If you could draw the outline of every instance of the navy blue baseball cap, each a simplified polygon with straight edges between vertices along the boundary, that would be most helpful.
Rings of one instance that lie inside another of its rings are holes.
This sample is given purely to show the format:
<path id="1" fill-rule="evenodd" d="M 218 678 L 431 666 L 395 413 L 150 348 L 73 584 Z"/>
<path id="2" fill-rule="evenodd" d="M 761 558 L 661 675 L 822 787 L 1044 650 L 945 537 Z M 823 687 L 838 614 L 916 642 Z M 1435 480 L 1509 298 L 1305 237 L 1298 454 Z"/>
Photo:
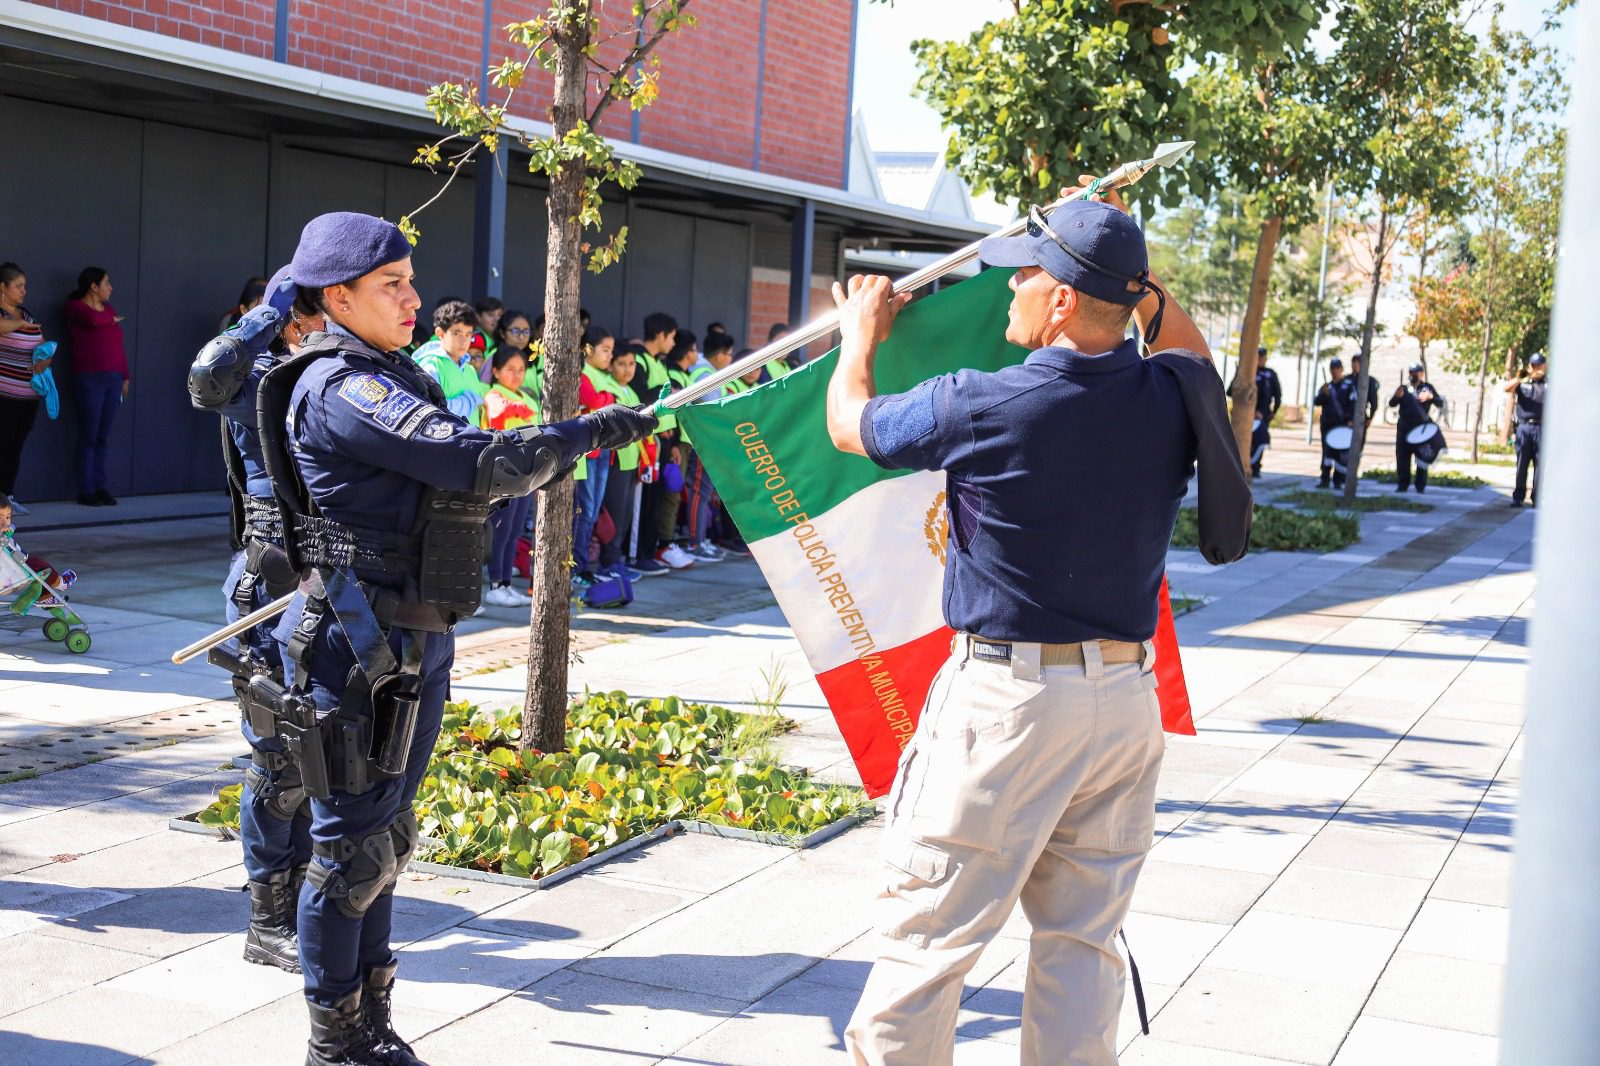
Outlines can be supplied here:
<path id="1" fill-rule="evenodd" d="M 318 216 L 307 223 L 288 269 L 296 284 L 301 287 L 318 288 L 347 283 L 383 266 L 409 257 L 414 249 L 395 224 L 378 217 L 354 212 L 334 212 Z"/>
<path id="2" fill-rule="evenodd" d="M 979 258 L 989 266 L 1018 268 L 1036 265 L 1064 284 L 1084 294 L 1111 303 L 1129 306 L 1137 304 L 1153 291 L 1158 296 L 1158 309 L 1145 330 L 1145 344 L 1152 345 L 1158 332 L 1165 303 L 1165 293 L 1150 281 L 1144 234 L 1128 215 L 1107 203 L 1079 198 L 1058 206 L 1046 219 L 1038 209 L 1033 209 L 1025 232 L 1016 236 L 986 238 L 979 243 Z"/>
<path id="3" fill-rule="evenodd" d="M 1536 353 L 1530 358 L 1529 362 L 1530 366 L 1542 366 L 1547 364 L 1547 357 L 1542 353 Z"/>
<path id="4" fill-rule="evenodd" d="M 1329 368 L 1337 367 L 1342 368 L 1343 366 L 1343 362 L 1338 356 L 1330 358 L 1329 363 Z"/>

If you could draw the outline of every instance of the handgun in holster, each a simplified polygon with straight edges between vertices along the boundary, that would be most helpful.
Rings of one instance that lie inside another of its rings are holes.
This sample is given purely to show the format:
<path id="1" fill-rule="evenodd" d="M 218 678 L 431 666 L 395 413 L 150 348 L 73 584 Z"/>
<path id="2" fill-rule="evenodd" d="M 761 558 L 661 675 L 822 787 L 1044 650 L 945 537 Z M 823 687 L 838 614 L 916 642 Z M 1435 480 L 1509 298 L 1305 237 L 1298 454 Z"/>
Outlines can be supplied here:
<path id="1" fill-rule="evenodd" d="M 253 649 L 245 647 L 237 654 L 221 644 L 208 650 L 207 659 L 210 664 L 224 668 L 230 673 L 232 688 L 241 708 L 241 716 L 257 737 L 271 737 L 277 734 L 277 725 L 271 708 L 252 695 L 251 684 L 256 677 L 270 677 L 273 671 L 266 659 Z"/>

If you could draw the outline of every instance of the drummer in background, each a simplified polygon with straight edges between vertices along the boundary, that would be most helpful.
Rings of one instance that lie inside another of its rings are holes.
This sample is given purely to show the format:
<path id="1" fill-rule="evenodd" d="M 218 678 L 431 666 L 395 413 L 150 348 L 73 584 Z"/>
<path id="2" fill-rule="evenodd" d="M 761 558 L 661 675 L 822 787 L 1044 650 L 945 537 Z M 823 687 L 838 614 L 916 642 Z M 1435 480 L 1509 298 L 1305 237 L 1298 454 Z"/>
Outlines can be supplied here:
<path id="1" fill-rule="evenodd" d="M 1398 387 L 1387 406 L 1398 408 L 1396 442 L 1397 492 L 1406 492 L 1412 481 L 1412 462 L 1416 460 L 1415 484 L 1418 494 L 1425 490 L 1428 467 L 1443 447 L 1443 434 L 1432 420 L 1430 408 L 1444 409 L 1444 400 L 1426 380 L 1426 369 L 1420 362 L 1409 367 L 1409 386 Z"/>
<path id="2" fill-rule="evenodd" d="M 1505 386 L 1505 391 L 1514 395 L 1516 424 L 1514 437 L 1517 457 L 1515 483 L 1510 507 L 1521 508 L 1525 498 L 1536 507 L 1538 484 L 1540 479 L 1539 454 L 1542 416 L 1547 386 L 1546 379 L 1547 359 L 1541 352 L 1530 358 L 1526 374 L 1521 372 Z M 1534 469 L 1532 496 L 1528 497 L 1528 476 L 1530 464 Z"/>
<path id="3" fill-rule="evenodd" d="M 1269 426 L 1282 403 L 1282 393 L 1280 381 L 1275 371 L 1267 366 L 1268 351 L 1266 347 L 1259 347 L 1257 353 L 1257 368 L 1255 376 L 1256 396 L 1256 413 L 1252 431 L 1251 474 L 1253 478 L 1260 477 L 1264 452 L 1271 442 Z"/>
<path id="4" fill-rule="evenodd" d="M 1346 458 L 1351 437 L 1350 425 L 1353 420 L 1353 390 L 1350 379 L 1346 379 L 1341 358 L 1335 357 L 1329 361 L 1329 381 L 1323 384 L 1314 396 L 1313 405 L 1319 409 L 1319 426 L 1322 442 L 1322 452 L 1319 488 L 1329 488 L 1331 475 L 1333 487 L 1343 489 L 1346 472 Z"/>
<path id="5" fill-rule="evenodd" d="M 1353 426 L 1355 415 L 1360 406 L 1356 401 L 1356 392 L 1362 367 L 1362 355 L 1358 352 L 1352 356 L 1352 367 L 1345 381 L 1347 388 L 1347 409 L 1349 416 L 1349 424 Z M 1379 406 L 1379 387 L 1375 378 L 1368 376 L 1368 394 L 1366 404 L 1365 429 L 1369 429 Z"/>

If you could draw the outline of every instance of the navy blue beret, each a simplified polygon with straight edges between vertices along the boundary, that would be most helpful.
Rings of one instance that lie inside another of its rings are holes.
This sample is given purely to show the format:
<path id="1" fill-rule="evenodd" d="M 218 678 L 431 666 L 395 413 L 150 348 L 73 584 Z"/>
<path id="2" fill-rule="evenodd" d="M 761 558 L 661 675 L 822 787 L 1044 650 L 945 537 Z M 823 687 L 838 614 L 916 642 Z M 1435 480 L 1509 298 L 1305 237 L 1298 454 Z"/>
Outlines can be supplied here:
<path id="1" fill-rule="evenodd" d="M 382 266 L 409 257 L 414 250 L 396 225 L 377 217 L 355 212 L 332 212 L 313 218 L 304 228 L 288 270 L 299 287 L 320 288 L 350 282 Z"/>

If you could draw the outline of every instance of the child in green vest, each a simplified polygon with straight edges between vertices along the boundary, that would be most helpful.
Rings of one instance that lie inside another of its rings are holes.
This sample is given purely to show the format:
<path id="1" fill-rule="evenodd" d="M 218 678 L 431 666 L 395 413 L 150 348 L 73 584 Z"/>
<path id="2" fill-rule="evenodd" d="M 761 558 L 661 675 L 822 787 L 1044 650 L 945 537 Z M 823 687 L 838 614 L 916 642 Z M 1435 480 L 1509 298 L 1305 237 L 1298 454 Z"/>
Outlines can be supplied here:
<path id="1" fill-rule="evenodd" d="M 471 344 L 476 331 L 477 318 L 471 306 L 461 301 L 447 301 L 433 312 L 434 336 L 417 349 L 412 358 L 443 389 L 448 409 L 463 420 L 474 423 L 477 409 L 488 389 L 470 364 Z"/>
<path id="2" fill-rule="evenodd" d="M 640 468 L 652 462 L 655 452 L 654 439 L 616 449 L 604 494 L 604 506 L 616 525 L 616 536 L 601 548 L 599 572 L 600 577 L 619 576 L 625 568 L 630 581 L 666 571 L 662 569 L 647 571 L 630 567 L 627 562 L 635 536 L 635 515 L 641 489 Z M 609 387 L 621 403 L 637 407 L 641 401 L 631 384 L 637 377 L 637 357 L 643 346 L 631 344 L 614 353 L 608 374 L 611 380 Z"/>
<path id="3" fill-rule="evenodd" d="M 508 607 L 527 606 L 532 598 L 512 585 L 517 541 L 526 529 L 534 504 L 534 493 L 504 501 L 490 516 L 492 547 L 488 562 L 490 587 L 483 600 L 489 606 Z M 477 413 L 477 424 L 482 428 L 492 430 L 512 430 L 538 423 L 538 408 L 522 391 L 527 365 L 524 352 L 508 346 L 498 347 L 492 363 L 493 381 Z"/>
<path id="4" fill-rule="evenodd" d="M 573 550 L 575 573 L 580 585 L 594 584 L 595 576 L 588 561 L 591 541 L 604 501 L 612 454 L 609 450 L 598 449 L 588 454 L 587 478 L 575 485 L 575 505 Z M 584 334 L 584 364 L 579 383 L 580 408 L 585 412 L 595 411 L 618 401 L 617 385 L 607 372 L 611 363 L 615 340 L 609 331 L 594 326 Z"/>

